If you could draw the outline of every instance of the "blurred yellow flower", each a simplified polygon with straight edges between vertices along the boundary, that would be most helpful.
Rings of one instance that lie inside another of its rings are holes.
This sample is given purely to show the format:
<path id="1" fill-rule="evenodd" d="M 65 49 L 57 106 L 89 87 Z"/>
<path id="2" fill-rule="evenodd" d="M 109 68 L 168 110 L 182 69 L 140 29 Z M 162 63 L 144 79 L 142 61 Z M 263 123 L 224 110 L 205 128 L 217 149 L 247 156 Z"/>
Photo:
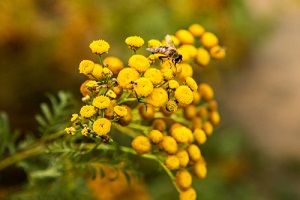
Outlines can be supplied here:
<path id="1" fill-rule="evenodd" d="M 193 172 L 196 177 L 200 179 L 204 179 L 206 177 L 207 173 L 207 169 L 205 161 L 204 161 L 201 159 L 200 159 L 194 164 L 193 168 Z"/>
<path id="2" fill-rule="evenodd" d="M 196 142 L 201 145 L 205 143 L 207 139 L 207 137 L 205 133 L 202 129 L 198 128 L 196 128 L 193 133 L 195 138 Z"/>
<path id="3" fill-rule="evenodd" d="M 163 133 L 162 135 L 161 131 L 157 130 L 152 130 L 151 132 L 150 130 L 149 136 L 150 140 L 155 144 L 157 144 L 161 142 L 163 138 Z"/>
<path id="4" fill-rule="evenodd" d="M 177 185 L 179 189 L 184 190 L 186 190 L 191 187 L 192 183 L 192 176 L 188 170 L 184 169 L 177 171 L 176 176 L 176 185 Z"/>
<path id="5" fill-rule="evenodd" d="M 213 46 L 210 50 L 210 54 L 212 58 L 213 57 L 215 59 L 223 59 L 226 55 L 226 53 L 225 48 L 218 45 Z"/>
<path id="6" fill-rule="evenodd" d="M 205 31 L 205 29 L 199 24 L 193 24 L 191 25 L 190 25 L 188 29 L 192 34 L 194 37 L 200 37 Z"/>
<path id="7" fill-rule="evenodd" d="M 219 41 L 217 37 L 214 33 L 209 32 L 205 32 L 201 37 L 201 41 L 204 46 L 208 48 L 210 48 L 216 45 L 218 45 Z"/>
<path id="8" fill-rule="evenodd" d="M 190 187 L 190 188 L 184 191 L 181 191 L 180 194 L 180 200 L 196 200 L 197 196 L 196 192 L 194 188 Z"/>
<path id="9" fill-rule="evenodd" d="M 133 149 L 139 154 L 145 154 L 150 152 L 152 147 L 150 140 L 150 139 L 145 136 L 140 135 L 140 136 L 135 137 L 132 142 L 131 144 Z"/>
<path id="10" fill-rule="evenodd" d="M 208 65 L 210 61 L 210 55 L 209 53 L 205 48 L 201 47 L 197 49 L 196 60 L 196 61 L 199 65 L 204 67 Z"/>
<path id="11" fill-rule="evenodd" d="M 167 168 L 171 170 L 175 170 L 179 168 L 180 164 L 178 157 L 175 155 L 168 155 L 166 159 L 165 160 L 165 164 Z"/>
<path id="12" fill-rule="evenodd" d="M 176 141 L 173 137 L 169 136 L 164 136 L 162 142 L 162 146 L 165 151 L 169 154 L 175 154 L 177 152 L 178 146 Z"/>
<path id="13" fill-rule="evenodd" d="M 209 101 L 213 99 L 214 97 L 214 92 L 211 86 L 205 83 L 203 83 L 199 85 L 198 90 L 201 97 L 202 98 L 206 101 Z"/>
<path id="14" fill-rule="evenodd" d="M 189 156 L 186 150 L 182 149 L 179 149 L 177 153 L 176 154 L 176 155 L 178 158 L 180 162 L 180 167 L 184 168 L 185 167 L 188 165 L 189 161 Z"/>
<path id="15" fill-rule="evenodd" d="M 201 158 L 201 152 L 198 146 L 194 144 L 190 144 L 187 148 L 187 151 L 189 155 L 190 160 L 195 161 L 196 161 Z"/>
<path id="16" fill-rule="evenodd" d="M 194 42 L 194 37 L 189 31 L 182 29 L 177 31 L 176 30 L 175 36 L 177 37 L 181 44 L 193 44 Z"/>

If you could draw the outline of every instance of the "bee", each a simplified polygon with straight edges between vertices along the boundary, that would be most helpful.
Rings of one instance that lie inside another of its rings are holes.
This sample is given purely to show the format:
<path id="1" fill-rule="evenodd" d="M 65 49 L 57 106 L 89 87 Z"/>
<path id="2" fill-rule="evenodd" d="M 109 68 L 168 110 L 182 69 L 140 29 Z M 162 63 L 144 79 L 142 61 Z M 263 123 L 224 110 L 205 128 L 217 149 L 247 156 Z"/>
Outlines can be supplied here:
<path id="1" fill-rule="evenodd" d="M 176 48 L 172 39 L 170 35 L 166 35 L 165 40 L 167 44 L 167 46 L 162 46 L 149 48 L 145 49 L 153 53 L 164 54 L 164 56 L 159 56 L 159 59 L 166 58 L 171 58 L 173 63 L 176 65 L 176 64 L 181 62 L 182 60 L 182 55 L 177 52 Z"/>

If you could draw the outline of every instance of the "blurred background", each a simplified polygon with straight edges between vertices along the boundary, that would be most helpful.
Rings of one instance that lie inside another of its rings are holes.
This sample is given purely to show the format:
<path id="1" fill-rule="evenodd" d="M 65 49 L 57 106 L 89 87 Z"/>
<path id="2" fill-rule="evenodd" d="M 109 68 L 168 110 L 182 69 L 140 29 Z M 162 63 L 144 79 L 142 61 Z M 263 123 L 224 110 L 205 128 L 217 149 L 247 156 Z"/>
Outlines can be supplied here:
<path id="1" fill-rule="evenodd" d="M 203 147 L 203 153 L 208 163 L 208 178 L 194 183 L 200 199 L 300 199 L 300 106 L 300 75 L 300 0 L 217 0 L 213 1 L 205 0 L 144 0 L 110 1 L 98 0 L 74 1 L 60 0 L 1 0 L 0 5 L 0 96 L 0 110 L 8 113 L 12 129 L 20 129 L 23 134 L 35 134 L 37 124 L 33 116 L 40 111 L 39 104 L 46 100 L 45 92 L 57 93 L 60 89 L 71 91 L 77 99 L 81 99 L 79 88 L 85 77 L 78 73 L 78 66 L 81 60 L 86 59 L 96 60 L 95 56 L 91 54 L 89 47 L 91 40 L 104 39 L 111 44 L 110 55 L 120 57 L 126 64 L 126 58 L 131 54 L 124 42 L 127 36 L 139 35 L 146 41 L 153 38 L 162 39 L 167 34 L 174 34 L 176 30 L 185 28 L 194 23 L 199 23 L 219 37 L 221 44 L 227 48 L 227 58 L 217 62 L 213 61 L 206 69 L 195 69 L 197 81 L 210 83 L 214 89 L 219 106 L 222 121 L 215 133 Z M 167 176 L 157 170 L 154 165 L 152 170 L 145 170 L 146 188 L 152 199 L 173 199 L 178 197 Z"/>

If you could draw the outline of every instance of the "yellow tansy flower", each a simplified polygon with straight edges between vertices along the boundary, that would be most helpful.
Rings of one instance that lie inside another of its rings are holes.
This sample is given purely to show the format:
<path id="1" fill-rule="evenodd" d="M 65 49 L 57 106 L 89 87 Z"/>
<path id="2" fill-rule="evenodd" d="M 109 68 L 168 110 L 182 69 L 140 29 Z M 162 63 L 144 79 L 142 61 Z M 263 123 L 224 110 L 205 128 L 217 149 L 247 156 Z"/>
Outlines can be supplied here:
<path id="1" fill-rule="evenodd" d="M 175 154 L 177 151 L 178 146 L 176 141 L 173 137 L 169 136 L 164 136 L 163 138 L 162 145 L 163 149 L 169 154 Z"/>
<path id="2" fill-rule="evenodd" d="M 87 75 L 91 73 L 93 71 L 94 67 L 94 62 L 89 60 L 84 60 L 80 62 L 79 67 L 79 72 L 85 75 Z"/>
<path id="3" fill-rule="evenodd" d="M 127 109 L 127 114 L 123 117 L 118 120 L 120 121 L 117 121 L 117 123 L 123 126 L 125 126 L 129 125 L 132 121 L 133 116 L 131 108 L 125 105 L 121 105 Z"/>
<path id="4" fill-rule="evenodd" d="M 196 117 L 197 113 L 197 110 L 195 105 L 191 104 L 189 105 L 185 107 L 184 106 L 183 113 L 184 118 L 188 119 L 186 120 L 191 120 Z"/>
<path id="5" fill-rule="evenodd" d="M 102 96 L 97 96 L 93 101 L 93 106 L 94 106 L 100 109 L 104 109 L 108 108 L 110 104 L 110 100 L 107 96 L 101 95 Z"/>
<path id="6" fill-rule="evenodd" d="M 179 168 L 180 164 L 178 157 L 175 155 L 171 155 L 167 156 L 167 157 L 165 161 L 165 164 L 167 168 L 171 170 L 175 170 Z"/>
<path id="7" fill-rule="evenodd" d="M 162 77 L 163 75 L 164 80 L 170 80 L 174 78 L 174 70 L 173 72 L 172 68 L 166 67 L 162 67 L 161 71 Z M 163 63 L 167 63 L 169 62 L 165 62 Z"/>
<path id="8" fill-rule="evenodd" d="M 127 114 L 127 108 L 123 106 L 115 106 L 114 108 L 114 112 L 117 116 L 122 117 L 126 116 Z"/>
<path id="9" fill-rule="evenodd" d="M 168 83 L 168 88 L 175 90 L 176 89 L 180 86 L 179 85 L 178 81 L 174 80 L 169 80 Z"/>
<path id="10" fill-rule="evenodd" d="M 78 114 L 72 114 L 71 122 L 73 122 L 73 123 L 77 121 L 79 118 Z"/>
<path id="11" fill-rule="evenodd" d="M 189 139 L 187 131 L 191 131 L 189 129 L 183 126 L 179 126 L 181 127 L 178 127 L 172 130 L 171 134 L 175 140 L 179 143 L 183 144 L 187 144 Z"/>
<path id="12" fill-rule="evenodd" d="M 216 111 L 218 109 L 218 105 L 216 101 L 214 100 L 210 100 L 208 103 L 208 109 L 211 111 Z"/>
<path id="13" fill-rule="evenodd" d="M 184 169 L 177 171 L 176 176 L 176 185 L 177 185 L 179 189 L 184 190 L 186 190 L 191 187 L 192 183 L 192 176 L 188 170 Z"/>
<path id="14" fill-rule="evenodd" d="M 187 77 L 192 77 L 193 75 L 193 69 L 191 65 L 187 63 L 182 63 L 178 64 L 180 65 L 182 69 L 182 73 L 181 71 L 180 76 L 184 78 L 185 79 Z"/>
<path id="15" fill-rule="evenodd" d="M 184 168 L 185 167 L 188 165 L 189 161 L 189 156 L 186 150 L 182 149 L 179 149 L 177 153 L 176 154 L 176 155 L 178 158 L 180 162 L 180 167 Z"/>
<path id="16" fill-rule="evenodd" d="M 190 160 L 195 161 L 196 161 L 201 158 L 201 152 L 198 146 L 194 144 L 190 144 L 187 148 L 187 151 L 189 155 L 190 159 Z"/>
<path id="17" fill-rule="evenodd" d="M 133 87 L 132 82 L 136 80 L 141 76 L 139 74 L 135 69 L 131 68 L 123 68 L 119 73 L 117 77 L 117 81 L 119 85 L 120 86 L 124 89 L 132 89 Z"/>
<path id="18" fill-rule="evenodd" d="M 86 85 L 88 88 L 91 88 L 95 86 L 96 85 L 98 85 L 96 81 L 92 80 L 90 81 L 88 81 Z"/>
<path id="19" fill-rule="evenodd" d="M 195 176 L 200 179 L 204 179 L 205 178 L 207 174 L 207 170 L 206 163 L 202 161 L 204 160 L 200 159 L 194 164 L 193 169 L 193 171 Z"/>
<path id="20" fill-rule="evenodd" d="M 147 106 L 144 104 L 139 104 L 138 106 L 138 110 L 141 117 L 145 120 L 150 120 L 154 118 L 155 110 L 155 108 L 151 105 L 148 104 Z"/>
<path id="21" fill-rule="evenodd" d="M 206 121 L 203 125 L 203 129 L 207 136 L 208 136 L 212 135 L 213 131 L 213 125 L 208 121 Z"/>
<path id="22" fill-rule="evenodd" d="M 171 100 L 167 102 L 165 107 L 168 112 L 173 113 L 177 111 L 178 107 L 177 103 L 175 101 Z"/>
<path id="23" fill-rule="evenodd" d="M 202 47 L 201 47 L 197 49 L 196 60 L 196 62 L 200 65 L 204 67 L 208 65 L 210 61 L 210 55 L 208 51 Z"/>
<path id="24" fill-rule="evenodd" d="M 196 91 L 198 88 L 198 86 L 195 80 L 191 77 L 186 77 L 185 81 L 186 81 L 187 86 L 193 91 Z"/>
<path id="25" fill-rule="evenodd" d="M 163 135 L 161 131 L 157 130 L 152 130 L 151 132 L 150 130 L 149 136 L 150 140 L 155 144 L 157 144 L 161 142 L 163 138 Z"/>
<path id="26" fill-rule="evenodd" d="M 90 131 L 86 128 L 83 128 L 81 132 L 83 136 L 88 136 L 89 132 Z"/>
<path id="27" fill-rule="evenodd" d="M 89 118 L 93 116 L 95 114 L 95 110 L 94 106 L 88 105 L 83 106 L 80 110 L 80 115 L 85 118 Z"/>
<path id="28" fill-rule="evenodd" d="M 107 96 L 108 97 L 112 99 L 114 99 L 118 96 L 116 94 L 113 90 L 109 89 L 111 90 L 108 90 L 106 94 Z"/>
<path id="29" fill-rule="evenodd" d="M 223 59 L 226 55 L 226 53 L 225 48 L 222 47 L 218 45 L 213 46 L 210 50 L 210 55 L 215 59 Z"/>
<path id="30" fill-rule="evenodd" d="M 182 62 L 186 62 L 191 59 L 190 54 L 188 49 L 182 48 L 182 46 L 180 46 L 177 50 L 178 53 L 182 55 Z"/>
<path id="31" fill-rule="evenodd" d="M 95 62 L 94 67 L 91 73 L 93 75 L 88 75 L 89 79 L 90 79 L 94 80 L 95 78 L 93 77 L 95 77 L 101 80 L 102 78 L 102 69 L 103 69 L 101 65 L 96 63 Z"/>
<path id="32" fill-rule="evenodd" d="M 167 126 L 166 122 L 162 119 L 155 119 L 152 123 L 151 125 L 153 129 L 155 129 L 161 131 L 165 131 L 167 127 Z"/>
<path id="33" fill-rule="evenodd" d="M 137 36 L 129 36 L 131 37 L 127 37 L 125 41 L 125 42 L 128 46 L 130 48 L 135 51 L 136 51 L 144 44 L 144 40 L 141 37 Z"/>
<path id="34" fill-rule="evenodd" d="M 65 132 L 71 135 L 75 135 L 75 133 L 76 129 L 73 127 L 67 127 L 66 129 L 65 127 Z"/>
<path id="35" fill-rule="evenodd" d="M 145 71 L 144 76 L 144 77 L 149 79 L 155 87 L 156 84 L 157 85 L 161 84 L 163 80 L 163 77 L 161 71 L 155 68 L 149 68 Z"/>
<path id="36" fill-rule="evenodd" d="M 188 86 L 182 85 L 178 87 L 175 91 L 175 97 L 179 103 L 181 103 L 187 105 L 191 103 L 192 103 L 193 99 L 193 94 L 191 90 Z"/>
<path id="37" fill-rule="evenodd" d="M 93 53 L 97 54 L 101 54 L 99 55 L 106 53 L 108 53 L 108 51 L 110 47 L 110 46 L 106 41 L 102 40 L 95 40 L 97 41 L 93 41 L 90 45 L 91 46 L 89 46 Z"/>
<path id="38" fill-rule="evenodd" d="M 205 29 L 199 24 L 194 24 L 190 25 L 188 29 L 194 37 L 200 37 L 205 31 Z"/>
<path id="39" fill-rule="evenodd" d="M 160 107 L 164 105 L 168 100 L 168 96 L 167 91 L 162 88 L 154 88 L 152 92 L 149 96 L 146 97 L 146 101 L 150 104 L 155 107 Z"/>
<path id="40" fill-rule="evenodd" d="M 145 72 L 150 66 L 149 60 L 144 56 L 142 55 L 134 55 L 130 57 L 128 63 L 129 66 L 135 69 L 139 72 Z"/>
<path id="41" fill-rule="evenodd" d="M 146 96 L 150 95 L 153 90 L 153 86 L 152 82 L 147 78 L 143 77 L 141 78 L 140 78 L 135 81 L 134 82 L 134 89 L 138 96 L 146 97 Z"/>
<path id="42" fill-rule="evenodd" d="M 195 200 L 197 199 L 197 195 L 195 189 L 191 187 L 190 188 L 184 191 L 181 191 L 180 194 L 180 200 Z"/>
<path id="43" fill-rule="evenodd" d="M 111 123 L 108 119 L 104 118 L 100 118 L 96 120 L 93 125 L 93 130 L 100 136 L 107 134 L 109 132 L 110 132 L 111 127 Z"/>
<path id="44" fill-rule="evenodd" d="M 189 58 L 195 58 L 195 57 L 197 53 L 197 48 L 195 46 L 191 45 L 183 45 L 179 47 L 181 48 L 180 49 L 184 50 L 183 51 L 187 52 Z"/>
<path id="45" fill-rule="evenodd" d="M 148 41 L 148 46 L 149 48 L 162 46 L 162 44 L 159 40 L 155 39 L 152 39 Z"/>
<path id="46" fill-rule="evenodd" d="M 210 111 L 209 117 L 209 121 L 215 126 L 219 124 L 220 120 L 220 116 L 218 111 L 212 111 L 211 113 Z"/>
<path id="47" fill-rule="evenodd" d="M 103 61 L 112 72 L 113 74 L 117 75 L 120 71 L 121 70 L 124 68 L 124 64 L 123 63 L 119 58 L 111 56 L 112 57 L 106 57 Z"/>
<path id="48" fill-rule="evenodd" d="M 189 31 L 182 29 L 180 30 L 178 30 L 175 34 L 175 36 L 179 39 L 180 43 L 185 44 L 193 44 L 194 42 L 194 37 Z"/>
<path id="49" fill-rule="evenodd" d="M 132 142 L 131 144 L 133 149 L 139 154 L 142 155 L 140 154 L 145 154 L 150 152 L 152 147 L 150 140 L 150 139 L 145 136 L 140 135 L 140 136 L 135 137 Z"/>
<path id="50" fill-rule="evenodd" d="M 205 143 L 207 139 L 205 132 L 201 129 L 200 128 L 196 128 L 193 133 L 196 141 L 197 141 L 197 143 L 201 145 Z"/>
<path id="51" fill-rule="evenodd" d="M 91 96 L 92 95 L 90 90 L 88 89 L 87 84 L 88 84 L 90 80 L 86 80 L 86 81 L 82 83 L 80 87 L 80 91 L 83 97 L 84 95 L 84 97 L 87 96 Z"/>
<path id="52" fill-rule="evenodd" d="M 193 102 L 191 102 L 195 105 L 196 105 L 200 102 L 201 98 L 201 97 L 198 91 L 193 91 Z"/>
<path id="53" fill-rule="evenodd" d="M 198 129 L 202 128 L 203 125 L 202 118 L 198 117 L 196 117 L 192 119 L 190 126 L 191 130 L 195 130 L 196 128 L 200 128 Z"/>
<path id="54" fill-rule="evenodd" d="M 209 101 L 213 99 L 214 97 L 214 92 L 211 86 L 205 83 L 203 83 L 199 85 L 198 90 L 201 97 L 202 98 L 206 101 Z"/>
<path id="55" fill-rule="evenodd" d="M 204 46 L 208 48 L 210 48 L 216 45 L 218 45 L 219 41 L 215 34 L 210 32 L 205 32 L 201 37 L 201 41 Z"/>

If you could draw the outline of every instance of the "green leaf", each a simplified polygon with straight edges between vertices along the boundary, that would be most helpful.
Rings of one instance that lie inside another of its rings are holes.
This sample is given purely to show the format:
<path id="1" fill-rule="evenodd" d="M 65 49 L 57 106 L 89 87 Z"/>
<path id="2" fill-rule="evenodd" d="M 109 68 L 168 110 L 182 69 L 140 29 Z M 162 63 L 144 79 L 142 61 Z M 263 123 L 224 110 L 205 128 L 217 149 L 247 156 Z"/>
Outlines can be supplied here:
<path id="1" fill-rule="evenodd" d="M 131 178 L 129 174 L 126 170 L 122 169 L 122 173 L 123 173 L 127 181 L 128 185 L 131 185 Z"/>
<path id="2" fill-rule="evenodd" d="M 100 177 L 103 178 L 105 177 L 105 173 L 102 167 L 100 165 L 99 169 Z"/>
<path id="3" fill-rule="evenodd" d="M 52 116 L 51 111 L 49 107 L 46 103 L 42 103 L 41 106 L 40 106 L 43 113 L 48 122 L 51 122 L 52 118 Z"/>

